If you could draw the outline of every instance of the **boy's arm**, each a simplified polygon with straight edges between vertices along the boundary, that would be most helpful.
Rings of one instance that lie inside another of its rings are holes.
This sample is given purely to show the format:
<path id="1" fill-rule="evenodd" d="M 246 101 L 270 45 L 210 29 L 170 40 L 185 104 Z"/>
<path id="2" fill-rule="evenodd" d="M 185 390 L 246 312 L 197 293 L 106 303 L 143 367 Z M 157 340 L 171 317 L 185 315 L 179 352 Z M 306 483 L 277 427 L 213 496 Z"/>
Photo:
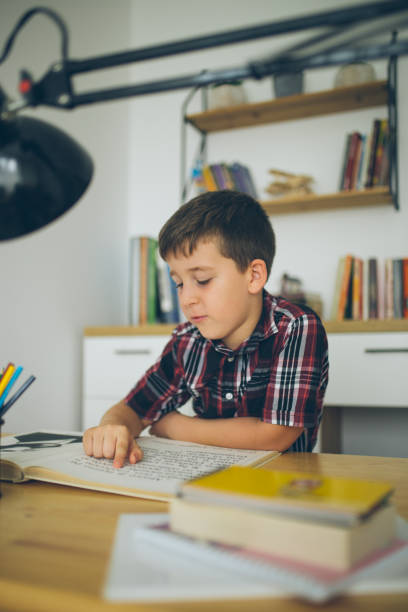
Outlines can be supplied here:
<path id="1" fill-rule="evenodd" d="M 261 450 L 277 450 L 282 452 L 289 448 L 302 433 L 304 428 L 271 424 L 262 421 L 255 417 L 245 417 L 222 419 L 205 419 L 186 416 L 174 411 L 164 416 L 151 427 L 151 433 L 161 437 L 204 444 L 234 448 Z"/>
<path id="2" fill-rule="evenodd" d="M 83 443 L 84 449 L 87 455 L 99 458 L 103 457 L 113 459 L 114 461 L 114 467 L 122 467 L 127 457 L 130 463 L 135 463 L 143 458 L 143 453 L 141 449 L 134 440 L 149 423 L 143 421 L 125 402 L 125 400 L 121 400 L 120 402 L 113 406 L 106 412 L 102 418 L 99 426 L 90 428 L 84 432 Z"/>

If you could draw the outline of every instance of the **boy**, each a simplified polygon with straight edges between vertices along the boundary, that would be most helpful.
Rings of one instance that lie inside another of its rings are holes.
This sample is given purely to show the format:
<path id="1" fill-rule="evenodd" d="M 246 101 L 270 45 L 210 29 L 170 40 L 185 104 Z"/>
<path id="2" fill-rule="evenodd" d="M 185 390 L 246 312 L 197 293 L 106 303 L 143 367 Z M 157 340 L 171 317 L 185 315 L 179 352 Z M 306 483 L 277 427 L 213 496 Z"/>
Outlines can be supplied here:
<path id="1" fill-rule="evenodd" d="M 107 411 L 98 427 L 88 429 L 84 435 L 85 452 L 96 457 L 113 458 L 115 467 L 122 467 L 126 459 L 133 464 L 142 458 L 142 451 L 134 439 L 149 425 L 152 434 L 173 439 L 234 448 L 272 450 L 311 451 L 316 440 L 328 375 L 327 340 L 321 321 L 311 309 L 292 304 L 281 298 L 272 296 L 263 289 L 269 275 L 275 251 L 275 237 L 267 215 L 258 202 L 245 194 L 226 190 L 201 194 L 177 210 L 162 228 L 159 237 L 159 252 L 167 262 L 177 287 L 180 306 L 187 320 L 176 328 L 162 355 L 124 399 Z M 196 417 L 185 416 L 176 411 L 192 397 Z"/>

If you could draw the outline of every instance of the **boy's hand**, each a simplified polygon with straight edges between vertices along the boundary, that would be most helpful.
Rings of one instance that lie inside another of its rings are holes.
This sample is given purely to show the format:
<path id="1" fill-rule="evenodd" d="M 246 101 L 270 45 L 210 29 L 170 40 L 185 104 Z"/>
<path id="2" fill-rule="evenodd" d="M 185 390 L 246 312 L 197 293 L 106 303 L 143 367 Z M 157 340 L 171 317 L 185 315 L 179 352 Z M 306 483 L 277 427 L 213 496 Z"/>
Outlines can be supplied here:
<path id="1" fill-rule="evenodd" d="M 107 424 L 91 428 L 85 431 L 83 438 L 83 444 L 85 452 L 88 456 L 93 456 L 97 458 L 104 458 L 113 459 L 113 466 L 119 468 L 123 466 L 128 457 L 130 464 L 134 464 L 142 459 L 143 455 L 143 451 L 135 441 L 128 428 L 124 425 Z"/>

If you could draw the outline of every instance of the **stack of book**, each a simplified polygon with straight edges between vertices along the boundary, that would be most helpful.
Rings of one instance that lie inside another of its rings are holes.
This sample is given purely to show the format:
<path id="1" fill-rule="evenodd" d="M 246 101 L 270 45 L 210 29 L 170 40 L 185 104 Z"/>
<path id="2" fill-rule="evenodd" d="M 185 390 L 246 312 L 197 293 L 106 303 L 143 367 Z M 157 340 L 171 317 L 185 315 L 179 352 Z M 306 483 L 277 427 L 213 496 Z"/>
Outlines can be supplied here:
<path id="1" fill-rule="evenodd" d="M 370 134 L 362 134 L 357 131 L 347 134 L 345 143 L 342 167 L 339 184 L 339 190 L 359 190 L 389 184 L 389 135 L 388 120 L 384 119 L 374 120 Z"/>
<path id="2" fill-rule="evenodd" d="M 312 474 L 232 466 L 224 470 L 185 483 L 181 486 L 178 498 L 171 501 L 168 537 L 184 538 L 191 548 L 203 547 L 203 542 L 220 553 L 235 558 L 247 574 L 273 581 L 295 593 L 317 601 L 326 599 L 344 588 L 379 563 L 388 562 L 403 548 L 406 556 L 408 545 L 396 540 L 396 514 L 390 499 L 392 487 L 386 483 L 330 477 Z"/>
<path id="3" fill-rule="evenodd" d="M 180 315 L 176 287 L 170 276 L 168 265 L 163 261 L 158 252 L 158 243 L 156 239 L 148 236 L 138 236 L 130 238 L 129 285 L 129 325 L 140 325 L 160 323 L 180 323 Z"/>
<path id="4" fill-rule="evenodd" d="M 229 164 L 223 162 L 209 165 L 204 165 L 199 173 L 196 172 L 194 178 L 195 183 L 202 189 L 209 191 L 214 191 L 226 189 L 246 193 L 256 199 L 258 198 L 257 193 L 251 172 L 247 166 L 236 162 Z"/>
<path id="5" fill-rule="evenodd" d="M 339 260 L 337 270 L 334 294 L 330 318 L 337 321 L 350 319 L 355 320 L 380 319 L 408 318 L 408 258 L 386 258 L 382 266 L 376 258 L 370 258 L 366 260 L 347 254 Z"/>

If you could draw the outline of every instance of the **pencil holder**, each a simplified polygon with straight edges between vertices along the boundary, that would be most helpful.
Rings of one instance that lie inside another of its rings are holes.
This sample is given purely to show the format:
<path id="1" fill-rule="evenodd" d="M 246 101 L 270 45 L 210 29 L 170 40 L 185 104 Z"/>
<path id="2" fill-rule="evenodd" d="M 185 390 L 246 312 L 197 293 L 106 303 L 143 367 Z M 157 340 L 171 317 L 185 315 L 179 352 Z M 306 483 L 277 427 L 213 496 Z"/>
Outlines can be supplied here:
<path id="1" fill-rule="evenodd" d="M 1 469 L 1 461 L 0 464 L 0 499 L 2 495 L 2 486 Z M 1 443 L 2 427 L 4 423 L 4 421 L 1 417 L 0 420 L 0 445 Z M 1 460 L 1 455 L 0 458 Z M 0 452 L 1 454 L 1 450 Z"/>

